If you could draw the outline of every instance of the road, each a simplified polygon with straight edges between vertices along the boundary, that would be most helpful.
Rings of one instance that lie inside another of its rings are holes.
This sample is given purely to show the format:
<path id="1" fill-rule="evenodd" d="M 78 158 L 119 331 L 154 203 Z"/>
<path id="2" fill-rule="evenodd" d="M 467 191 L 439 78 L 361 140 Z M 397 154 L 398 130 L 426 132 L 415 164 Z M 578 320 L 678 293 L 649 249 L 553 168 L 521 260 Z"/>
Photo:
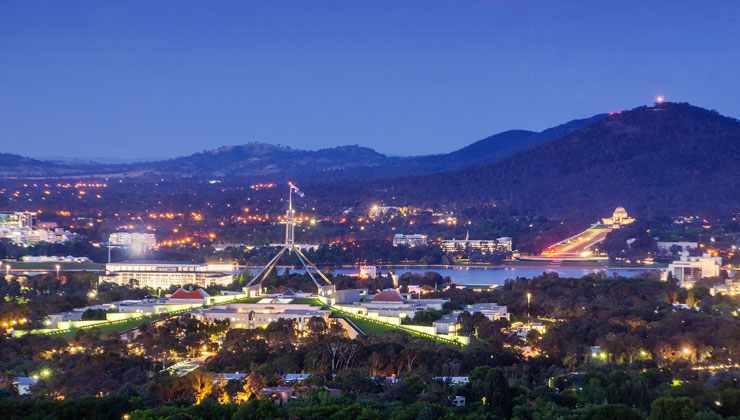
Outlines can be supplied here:
<path id="1" fill-rule="evenodd" d="M 550 247 L 543 253 L 543 256 L 552 257 L 586 257 L 591 256 L 590 252 L 592 246 L 600 242 L 612 231 L 612 227 L 593 226 L 581 233 L 565 241 Z"/>

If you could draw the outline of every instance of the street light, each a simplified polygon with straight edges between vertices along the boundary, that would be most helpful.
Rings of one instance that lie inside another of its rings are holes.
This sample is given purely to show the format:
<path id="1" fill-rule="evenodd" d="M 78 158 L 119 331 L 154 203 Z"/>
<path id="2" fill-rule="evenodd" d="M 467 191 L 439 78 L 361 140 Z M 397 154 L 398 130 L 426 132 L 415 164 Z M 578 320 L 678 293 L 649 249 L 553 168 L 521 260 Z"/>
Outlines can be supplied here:
<path id="1" fill-rule="evenodd" d="M 56 271 L 56 276 L 59 277 L 60 270 L 61 266 L 58 264 L 55 265 Z"/>
<path id="2" fill-rule="evenodd" d="M 527 292 L 527 315 L 530 326 L 531 328 L 531 324 L 530 309 L 531 298 L 532 296 L 531 292 Z"/>
<path id="3" fill-rule="evenodd" d="M 7 264 L 6 265 L 6 275 L 8 275 L 11 268 L 11 266 Z"/>

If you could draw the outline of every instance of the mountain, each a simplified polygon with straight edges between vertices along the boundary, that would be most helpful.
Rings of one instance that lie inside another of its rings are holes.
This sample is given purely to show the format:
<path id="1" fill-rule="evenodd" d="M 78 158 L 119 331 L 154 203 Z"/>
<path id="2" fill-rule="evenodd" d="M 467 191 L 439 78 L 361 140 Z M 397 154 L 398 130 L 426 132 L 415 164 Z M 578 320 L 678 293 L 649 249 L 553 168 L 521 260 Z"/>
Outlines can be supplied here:
<path id="1" fill-rule="evenodd" d="M 81 163 L 78 168 L 67 167 L 62 164 L 29 158 L 13 154 L 0 153 L 0 178 L 18 178 L 48 176 L 69 175 L 77 175 L 86 173 L 86 169 L 87 164 Z"/>
<path id="2" fill-rule="evenodd" d="M 568 134 L 488 164 L 423 176 L 388 180 L 374 183 L 372 188 L 386 195 L 403 196 L 418 203 L 430 203 L 452 201 L 467 205 L 495 204 L 512 208 L 531 210 L 553 215 L 572 215 L 590 211 L 589 217 L 610 213 L 616 206 L 625 206 L 630 212 L 681 214 L 697 211 L 736 211 L 740 206 L 740 122 L 705 109 L 682 103 L 663 103 L 652 107 L 642 107 L 605 117 L 593 123 L 584 125 Z"/>
<path id="3" fill-rule="evenodd" d="M 489 163 L 537 145 L 552 139 L 563 136 L 579 128 L 605 118 L 605 114 L 600 114 L 589 118 L 574 120 L 540 132 L 521 130 L 510 130 L 490 136 L 451 153 L 403 158 L 394 162 L 340 171 L 328 174 L 323 173 L 320 179 L 323 182 L 341 182 L 400 177 L 414 175 L 429 174 Z"/>
<path id="4" fill-rule="evenodd" d="M 400 159 L 386 156 L 368 148 L 355 145 L 324 149 L 313 151 L 299 150 L 262 143 L 252 143 L 244 145 L 224 147 L 180 158 L 140 165 L 147 173 L 188 178 L 201 176 L 214 177 L 222 177 L 233 176 L 246 177 L 282 175 L 286 176 L 308 172 L 314 172 L 318 169 L 336 171 L 359 167 L 367 167 L 390 163 Z"/>
<path id="5" fill-rule="evenodd" d="M 576 120 L 539 132 L 520 130 L 511 130 L 491 136 L 451 153 L 434 155 L 410 157 L 390 157 L 379 153 L 370 148 L 353 145 L 311 151 L 294 149 L 262 143 L 252 143 L 236 146 L 228 146 L 187 156 L 166 160 L 130 163 L 112 163 L 106 164 L 84 161 L 44 161 L 12 155 L 14 164 L 0 171 L 0 177 L 56 177 L 93 176 L 147 178 L 214 178 L 237 177 L 276 181 L 300 178 L 302 183 L 315 183 L 360 181 L 431 173 L 487 163 L 568 133 L 578 128 L 603 118 L 602 114 L 586 119 Z"/>

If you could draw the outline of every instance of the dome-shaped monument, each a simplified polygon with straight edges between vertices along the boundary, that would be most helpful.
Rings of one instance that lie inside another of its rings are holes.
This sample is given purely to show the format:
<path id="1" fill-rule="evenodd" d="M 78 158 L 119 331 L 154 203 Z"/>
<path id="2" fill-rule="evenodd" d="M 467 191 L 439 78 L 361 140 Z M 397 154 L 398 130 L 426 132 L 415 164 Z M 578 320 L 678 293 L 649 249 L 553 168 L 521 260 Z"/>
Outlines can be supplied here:
<path id="1" fill-rule="evenodd" d="M 627 211 L 622 207 L 617 207 L 613 213 L 612 218 L 603 218 L 601 222 L 605 225 L 613 226 L 615 228 L 634 222 L 635 219 L 629 217 Z"/>

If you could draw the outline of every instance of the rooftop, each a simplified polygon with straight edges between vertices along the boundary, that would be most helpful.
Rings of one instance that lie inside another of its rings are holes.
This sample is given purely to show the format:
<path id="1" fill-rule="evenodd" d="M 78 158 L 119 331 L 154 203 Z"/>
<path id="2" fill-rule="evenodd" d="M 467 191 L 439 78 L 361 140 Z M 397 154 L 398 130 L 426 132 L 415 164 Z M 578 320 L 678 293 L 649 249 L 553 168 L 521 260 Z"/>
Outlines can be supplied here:
<path id="1" fill-rule="evenodd" d="M 381 291 L 370 301 L 375 302 L 404 302 L 404 300 L 400 293 L 394 289 L 389 289 Z"/>

